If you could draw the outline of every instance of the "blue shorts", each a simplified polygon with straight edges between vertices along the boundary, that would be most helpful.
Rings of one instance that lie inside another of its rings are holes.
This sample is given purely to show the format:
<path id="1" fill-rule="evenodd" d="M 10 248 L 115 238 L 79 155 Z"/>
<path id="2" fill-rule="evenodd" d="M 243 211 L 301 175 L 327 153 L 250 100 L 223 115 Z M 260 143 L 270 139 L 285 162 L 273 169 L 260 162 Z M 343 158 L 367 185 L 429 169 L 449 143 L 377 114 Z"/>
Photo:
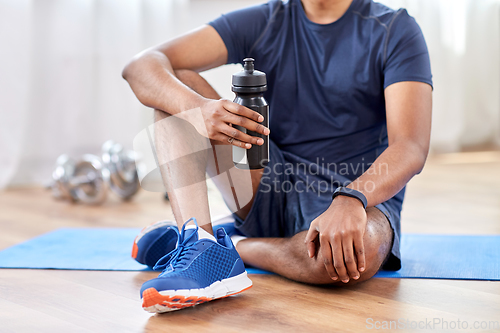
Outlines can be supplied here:
<path id="1" fill-rule="evenodd" d="M 270 140 L 270 163 L 265 169 L 251 209 L 245 220 L 243 220 L 234 214 L 236 228 L 243 234 L 249 237 L 290 237 L 302 231 L 308 230 L 312 221 L 321 214 L 331 205 L 333 191 L 339 186 L 348 184 L 352 181 L 345 177 L 295 155 L 281 150 Z M 387 218 L 394 232 L 392 250 L 382 268 L 388 270 L 397 270 L 401 268 L 400 253 L 400 205 L 393 198 L 376 206 Z"/>

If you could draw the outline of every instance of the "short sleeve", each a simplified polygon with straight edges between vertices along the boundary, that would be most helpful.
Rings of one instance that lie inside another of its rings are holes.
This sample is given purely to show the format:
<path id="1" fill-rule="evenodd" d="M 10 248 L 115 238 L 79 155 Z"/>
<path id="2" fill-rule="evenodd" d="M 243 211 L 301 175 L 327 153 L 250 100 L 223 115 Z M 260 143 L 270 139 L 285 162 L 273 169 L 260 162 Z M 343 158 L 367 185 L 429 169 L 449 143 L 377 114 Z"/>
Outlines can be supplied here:
<path id="1" fill-rule="evenodd" d="M 420 28 L 414 19 L 408 15 L 407 10 L 401 9 L 395 13 L 392 22 L 389 24 L 387 38 L 385 42 L 384 53 L 383 57 L 384 61 L 384 89 L 394 83 L 406 81 L 415 81 L 427 83 L 432 86 L 432 78 L 429 54 L 424 37 Z"/>
<path id="2" fill-rule="evenodd" d="M 266 3 L 238 10 L 222 15 L 209 23 L 218 33 L 222 39 L 228 51 L 228 56 L 227 63 L 242 63 L 243 58 L 247 57 L 252 47 L 257 41 L 265 29 L 269 18 L 269 4 Z"/>

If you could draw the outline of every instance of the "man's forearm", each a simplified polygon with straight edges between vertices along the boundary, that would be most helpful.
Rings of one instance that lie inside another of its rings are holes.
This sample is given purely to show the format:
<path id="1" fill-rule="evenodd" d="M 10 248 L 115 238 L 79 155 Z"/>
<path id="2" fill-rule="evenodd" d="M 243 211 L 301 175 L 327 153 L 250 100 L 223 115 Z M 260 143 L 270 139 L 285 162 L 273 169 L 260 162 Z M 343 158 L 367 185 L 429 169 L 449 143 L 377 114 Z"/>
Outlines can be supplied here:
<path id="1" fill-rule="evenodd" d="M 206 101 L 206 99 L 185 85 L 175 77 L 173 68 L 168 58 L 163 53 L 154 50 L 152 51 L 147 51 L 134 59 L 125 67 L 122 74 L 124 78 L 130 85 L 133 91 L 141 103 L 149 107 L 167 112 L 173 114 L 199 107 Z"/>
<path id="2" fill-rule="evenodd" d="M 402 189 L 414 175 L 418 174 L 423 168 L 427 155 L 427 150 L 416 144 L 409 142 L 401 142 L 390 145 L 375 161 L 366 172 L 347 187 L 360 191 L 366 196 L 368 203 L 368 207 L 374 206 L 390 199 Z"/>

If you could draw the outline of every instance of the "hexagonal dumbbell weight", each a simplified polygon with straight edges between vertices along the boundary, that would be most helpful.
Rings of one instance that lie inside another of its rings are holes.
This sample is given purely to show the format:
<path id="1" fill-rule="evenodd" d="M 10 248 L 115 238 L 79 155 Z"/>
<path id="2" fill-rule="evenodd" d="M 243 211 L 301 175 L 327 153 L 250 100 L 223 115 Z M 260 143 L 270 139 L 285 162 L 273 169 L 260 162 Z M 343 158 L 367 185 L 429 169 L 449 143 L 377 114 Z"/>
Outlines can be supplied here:
<path id="1" fill-rule="evenodd" d="M 51 185 L 52 193 L 55 198 L 73 201 L 80 201 L 86 204 L 101 204 L 106 199 L 107 193 L 107 183 L 103 171 L 103 167 L 99 157 L 89 154 L 85 154 L 79 162 L 76 162 L 67 155 L 61 155 L 57 160 L 55 169 L 52 175 L 53 181 Z"/>
<path id="2" fill-rule="evenodd" d="M 102 161 L 97 156 L 88 154 L 84 155 L 81 161 L 77 162 L 66 155 L 62 155 L 58 158 L 56 167 L 52 175 L 52 182 L 50 186 L 52 193 L 55 198 L 70 200 L 74 202 L 79 201 L 88 204 L 100 204 L 104 202 L 107 196 L 107 191 L 108 187 L 118 196 L 126 201 L 138 192 L 140 185 L 136 169 L 134 157 L 134 152 L 124 150 L 122 146 L 111 141 L 107 141 L 102 148 Z"/>
<path id="3" fill-rule="evenodd" d="M 136 194 L 140 188 L 140 184 L 135 163 L 135 153 L 132 151 L 124 150 L 121 145 L 109 140 L 102 145 L 102 160 L 105 168 L 108 172 L 108 185 L 111 190 L 122 199 L 127 200 Z"/>

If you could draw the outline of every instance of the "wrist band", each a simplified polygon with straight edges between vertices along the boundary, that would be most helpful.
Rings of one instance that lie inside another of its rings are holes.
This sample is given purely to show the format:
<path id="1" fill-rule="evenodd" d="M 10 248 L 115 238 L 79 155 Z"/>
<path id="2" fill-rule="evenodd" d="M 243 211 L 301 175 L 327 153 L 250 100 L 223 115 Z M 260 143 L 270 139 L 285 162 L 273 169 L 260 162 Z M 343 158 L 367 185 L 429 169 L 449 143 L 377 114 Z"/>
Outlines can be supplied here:
<path id="1" fill-rule="evenodd" d="M 342 195 L 358 199 L 363 205 L 364 209 L 368 208 L 367 207 L 367 200 L 364 194 L 356 190 L 345 187 L 338 187 L 333 194 L 332 199 L 332 200 L 339 195 Z"/>

